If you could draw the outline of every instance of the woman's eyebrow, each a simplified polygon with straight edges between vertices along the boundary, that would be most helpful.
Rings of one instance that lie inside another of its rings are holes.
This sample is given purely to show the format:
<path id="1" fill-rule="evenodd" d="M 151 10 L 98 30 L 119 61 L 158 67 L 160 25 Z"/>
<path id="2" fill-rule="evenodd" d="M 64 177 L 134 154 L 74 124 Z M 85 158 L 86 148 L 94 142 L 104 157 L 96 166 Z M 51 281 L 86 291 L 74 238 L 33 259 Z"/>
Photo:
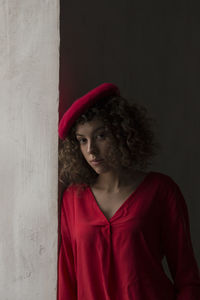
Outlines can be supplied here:
<path id="1" fill-rule="evenodd" d="M 99 127 L 92 131 L 94 132 L 91 133 L 94 133 L 100 129 L 106 129 L 104 128 L 106 127 L 103 126 Z M 79 133 L 76 133 L 77 136 L 85 136 Z"/>

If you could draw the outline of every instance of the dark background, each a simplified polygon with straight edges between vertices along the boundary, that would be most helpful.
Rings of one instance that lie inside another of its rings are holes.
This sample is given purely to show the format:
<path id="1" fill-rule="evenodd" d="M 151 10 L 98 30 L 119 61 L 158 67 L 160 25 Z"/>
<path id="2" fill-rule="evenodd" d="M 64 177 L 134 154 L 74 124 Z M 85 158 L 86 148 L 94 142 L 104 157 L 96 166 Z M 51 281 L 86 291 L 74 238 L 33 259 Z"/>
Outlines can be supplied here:
<path id="1" fill-rule="evenodd" d="M 87 0 L 83 1 L 61 0 L 61 21 L 60 26 L 61 34 L 60 57 L 60 117 L 73 101 L 103 82 L 112 82 L 119 86 L 122 95 L 130 100 L 134 100 L 146 106 L 151 117 L 156 118 L 157 124 L 155 129 L 157 137 L 161 145 L 160 154 L 156 157 L 151 170 L 162 172 L 172 177 L 180 187 L 187 203 L 189 212 L 191 227 L 191 233 L 195 254 L 200 266 L 200 224 L 199 220 L 200 214 L 200 178 L 199 172 L 200 162 L 200 144 L 199 139 L 200 117 L 200 16 L 198 1 L 151 1 L 145 0 L 137 1 L 131 0 L 115 1 L 111 0 L 95 1 Z M 162 262 L 169 276 L 166 261 Z"/>

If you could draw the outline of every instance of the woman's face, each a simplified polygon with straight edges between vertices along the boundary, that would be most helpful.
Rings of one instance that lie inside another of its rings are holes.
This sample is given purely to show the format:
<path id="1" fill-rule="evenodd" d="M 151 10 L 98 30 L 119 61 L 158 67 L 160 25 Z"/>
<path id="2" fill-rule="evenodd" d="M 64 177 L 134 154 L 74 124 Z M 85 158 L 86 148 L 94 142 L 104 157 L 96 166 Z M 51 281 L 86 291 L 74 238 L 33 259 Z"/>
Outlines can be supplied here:
<path id="1" fill-rule="evenodd" d="M 99 119 L 95 118 L 93 120 L 85 123 L 77 125 L 76 130 L 76 137 L 79 143 L 81 151 L 85 159 L 90 166 L 99 174 L 104 173 L 109 171 L 113 167 L 109 163 L 107 156 L 109 152 L 113 146 L 113 142 L 112 135 L 108 128 L 106 128 L 103 121 Z"/>

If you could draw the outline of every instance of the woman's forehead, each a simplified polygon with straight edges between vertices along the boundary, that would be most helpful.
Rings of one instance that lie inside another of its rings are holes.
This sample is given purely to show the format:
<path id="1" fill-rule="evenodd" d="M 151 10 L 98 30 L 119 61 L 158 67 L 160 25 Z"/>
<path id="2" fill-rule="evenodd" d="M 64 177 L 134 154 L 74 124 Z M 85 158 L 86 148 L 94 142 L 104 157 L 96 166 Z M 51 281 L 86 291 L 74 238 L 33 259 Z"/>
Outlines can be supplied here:
<path id="1" fill-rule="evenodd" d="M 83 135 L 87 133 L 93 132 L 99 129 L 104 128 L 105 128 L 105 125 L 103 121 L 99 119 L 95 118 L 93 120 L 85 122 L 84 124 L 78 124 L 76 127 L 75 133 L 78 135 L 78 134 Z"/>

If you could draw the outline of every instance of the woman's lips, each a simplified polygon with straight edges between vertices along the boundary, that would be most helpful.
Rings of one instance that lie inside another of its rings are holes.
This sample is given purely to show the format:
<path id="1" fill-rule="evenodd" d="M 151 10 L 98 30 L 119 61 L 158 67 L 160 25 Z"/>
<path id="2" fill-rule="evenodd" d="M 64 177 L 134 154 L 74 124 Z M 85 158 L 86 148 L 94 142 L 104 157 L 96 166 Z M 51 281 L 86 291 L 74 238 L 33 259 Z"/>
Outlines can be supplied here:
<path id="1" fill-rule="evenodd" d="M 104 161 L 102 160 L 95 160 L 91 161 L 91 164 L 96 165 L 98 165 L 102 163 Z"/>

